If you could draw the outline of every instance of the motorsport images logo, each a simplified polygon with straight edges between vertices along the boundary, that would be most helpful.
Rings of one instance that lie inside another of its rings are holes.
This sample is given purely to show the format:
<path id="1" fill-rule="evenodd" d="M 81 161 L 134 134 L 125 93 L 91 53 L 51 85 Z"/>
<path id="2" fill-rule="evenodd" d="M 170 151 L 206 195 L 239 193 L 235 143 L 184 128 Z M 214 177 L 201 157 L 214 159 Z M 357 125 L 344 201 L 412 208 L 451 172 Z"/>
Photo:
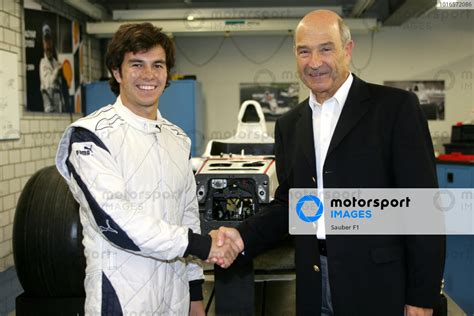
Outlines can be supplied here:
<path id="1" fill-rule="evenodd" d="M 313 195 L 305 195 L 299 199 L 296 205 L 296 213 L 300 219 L 306 222 L 314 222 L 318 220 L 323 214 L 324 210 L 324 206 L 322 202 L 321 202 L 319 198 Z"/>
<path id="2" fill-rule="evenodd" d="M 316 235 L 318 225 L 324 223 L 326 235 L 356 234 L 363 235 L 417 235 L 474 234 L 474 189 L 401 188 L 382 188 L 368 189 L 350 188 L 326 189 L 322 192 L 310 188 L 306 189 L 290 189 L 289 194 L 288 233 L 294 235 Z"/>
<path id="3" fill-rule="evenodd" d="M 401 208 L 410 207 L 411 198 L 407 196 L 400 198 L 388 197 L 382 194 L 382 196 L 363 196 L 362 190 L 340 191 L 326 189 L 323 193 L 303 191 L 296 197 L 297 201 L 294 205 L 294 211 L 289 212 L 298 215 L 295 216 L 296 222 L 290 218 L 290 234 L 312 234 L 316 230 L 321 216 L 325 216 L 325 230 L 328 234 L 333 233 L 337 234 L 341 231 L 345 231 L 358 232 L 360 228 L 380 217 L 390 207 L 394 210 Z"/>
<path id="4" fill-rule="evenodd" d="M 352 196 L 351 199 L 330 198 L 329 201 L 325 198 L 325 202 L 329 202 L 330 208 L 329 216 L 332 218 L 363 218 L 370 219 L 373 215 L 373 209 L 366 209 L 371 207 L 379 208 L 383 211 L 387 206 L 398 207 L 409 207 L 410 202 L 410 198 L 406 197 L 400 200 L 396 199 L 370 199 L 366 200 Z M 314 195 L 305 195 L 299 199 L 296 205 L 296 212 L 299 218 L 305 222 L 315 222 L 323 215 L 324 209 L 324 205 L 318 197 Z"/>

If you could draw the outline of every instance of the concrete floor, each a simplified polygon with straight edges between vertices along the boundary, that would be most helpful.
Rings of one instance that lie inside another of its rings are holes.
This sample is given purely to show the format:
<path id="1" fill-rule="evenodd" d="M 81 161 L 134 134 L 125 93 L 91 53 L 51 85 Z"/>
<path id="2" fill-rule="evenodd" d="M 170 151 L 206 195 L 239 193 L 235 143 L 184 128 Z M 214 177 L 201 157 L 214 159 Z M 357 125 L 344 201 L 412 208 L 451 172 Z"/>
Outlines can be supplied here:
<path id="1" fill-rule="evenodd" d="M 295 315 L 295 281 L 269 281 L 266 286 L 266 294 L 265 315 L 272 316 L 290 316 Z M 257 282 L 255 288 L 255 315 L 262 315 L 262 306 L 263 282 Z M 457 304 L 448 297 L 448 316 L 467 316 L 459 307 Z M 212 281 L 206 281 L 203 287 L 205 308 L 209 301 L 209 297 L 212 291 L 214 284 Z M 214 299 L 206 316 L 216 316 L 214 306 Z M 15 316 L 15 312 L 13 311 L 7 315 L 10 316 Z"/>
<path id="2" fill-rule="evenodd" d="M 263 315 L 262 312 L 263 282 L 257 282 L 255 285 L 255 315 L 270 316 L 290 316 L 295 315 L 295 280 L 290 281 L 267 281 L 266 289 L 265 308 L 265 312 Z M 455 302 L 448 297 L 448 316 L 467 316 L 459 307 Z M 204 298 L 204 302 L 205 308 L 209 301 L 209 297 L 212 291 L 214 284 L 212 281 L 206 281 L 203 286 Z M 214 301 L 213 299 L 207 316 L 215 316 Z"/>

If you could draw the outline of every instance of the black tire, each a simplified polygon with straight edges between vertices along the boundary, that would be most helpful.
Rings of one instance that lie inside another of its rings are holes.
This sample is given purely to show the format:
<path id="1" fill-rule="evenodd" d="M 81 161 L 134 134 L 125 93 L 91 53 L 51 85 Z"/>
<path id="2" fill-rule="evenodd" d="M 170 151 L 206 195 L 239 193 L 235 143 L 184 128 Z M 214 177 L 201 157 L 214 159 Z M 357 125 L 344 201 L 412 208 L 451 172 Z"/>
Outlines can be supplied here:
<path id="1" fill-rule="evenodd" d="M 79 217 L 79 206 L 72 196 L 66 183 L 54 166 L 42 168 L 32 176 L 25 186 L 19 199 L 15 215 L 13 230 L 13 254 L 18 277 L 26 295 L 33 297 L 80 297 L 85 296 L 84 286 L 85 270 L 86 266 L 82 241 L 82 227 Z"/>

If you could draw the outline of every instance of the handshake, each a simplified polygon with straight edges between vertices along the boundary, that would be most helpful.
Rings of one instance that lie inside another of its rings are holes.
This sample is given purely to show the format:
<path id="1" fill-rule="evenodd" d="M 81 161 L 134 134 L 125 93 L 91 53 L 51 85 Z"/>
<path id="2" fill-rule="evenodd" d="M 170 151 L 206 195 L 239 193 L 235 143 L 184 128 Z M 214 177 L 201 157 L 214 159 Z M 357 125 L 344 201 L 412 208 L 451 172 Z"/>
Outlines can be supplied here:
<path id="1" fill-rule="evenodd" d="M 222 268 L 227 268 L 233 263 L 236 258 L 244 249 L 244 244 L 242 239 L 238 230 L 234 228 L 225 227 L 221 227 L 217 230 L 212 230 L 209 234 L 212 239 L 212 243 L 210 252 L 208 258 L 205 262 L 213 263 L 218 265 Z"/>

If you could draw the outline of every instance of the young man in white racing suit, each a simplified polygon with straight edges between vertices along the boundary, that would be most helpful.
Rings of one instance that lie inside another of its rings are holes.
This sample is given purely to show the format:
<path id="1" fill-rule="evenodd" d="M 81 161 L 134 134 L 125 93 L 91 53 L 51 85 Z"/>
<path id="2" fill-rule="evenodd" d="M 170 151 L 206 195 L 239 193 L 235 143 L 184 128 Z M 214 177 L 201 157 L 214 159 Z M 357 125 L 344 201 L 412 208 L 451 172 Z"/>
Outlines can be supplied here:
<path id="1" fill-rule="evenodd" d="M 42 96 L 44 111 L 48 113 L 53 112 L 65 112 L 66 110 L 65 106 L 66 102 L 65 97 L 61 91 L 62 77 L 61 73 L 62 69 L 62 64 L 59 62 L 50 26 L 48 24 L 44 24 L 42 28 L 43 38 L 42 42 L 43 46 L 44 55 L 40 62 L 39 68 L 40 88 Z"/>
<path id="2" fill-rule="evenodd" d="M 190 141 L 183 131 L 162 117 L 158 109 L 158 100 L 168 83 L 169 71 L 174 66 L 174 48 L 170 39 L 157 28 L 148 23 L 122 25 L 109 44 L 105 62 L 112 75 L 110 82 L 112 90 L 118 96 L 115 103 L 102 108 L 68 127 L 61 139 L 56 160 L 57 166 L 80 205 L 80 216 L 83 227 L 83 241 L 87 263 L 85 285 L 86 295 L 85 314 L 121 315 L 204 315 L 202 296 L 203 271 L 195 257 L 205 260 L 212 256 L 222 257 L 228 264 L 238 255 L 238 247 L 231 243 L 219 248 L 210 236 L 201 236 L 194 178 L 190 160 Z"/>

